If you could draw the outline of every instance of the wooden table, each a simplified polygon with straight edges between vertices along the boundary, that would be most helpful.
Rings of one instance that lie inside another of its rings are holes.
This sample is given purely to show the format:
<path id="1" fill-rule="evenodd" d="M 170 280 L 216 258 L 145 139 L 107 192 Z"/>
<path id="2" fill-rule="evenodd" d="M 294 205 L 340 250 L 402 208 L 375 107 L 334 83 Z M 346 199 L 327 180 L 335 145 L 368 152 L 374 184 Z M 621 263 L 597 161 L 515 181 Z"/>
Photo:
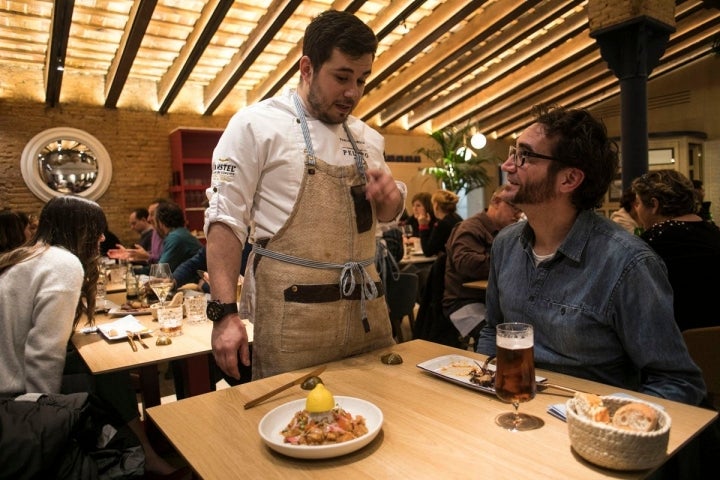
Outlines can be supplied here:
<path id="1" fill-rule="evenodd" d="M 278 454 L 266 447 L 258 433 L 258 425 L 263 416 L 275 407 L 290 401 L 305 398 L 307 391 L 294 387 L 249 410 L 242 409 L 245 402 L 309 372 L 312 368 L 279 375 L 148 409 L 149 416 L 201 478 L 208 480 L 235 477 L 260 478 L 406 478 L 427 479 L 450 478 L 642 478 L 651 472 L 617 472 L 593 466 L 571 452 L 566 423 L 545 413 L 549 405 L 565 402 L 570 394 L 549 390 L 539 393 L 533 401 L 523 404 L 521 410 L 541 417 L 546 424 L 538 430 L 514 433 L 503 430 L 494 423 L 495 416 L 513 408 L 493 396 L 445 381 L 417 368 L 418 363 L 446 354 L 456 354 L 484 360 L 482 355 L 421 340 L 414 340 L 365 355 L 331 363 L 321 377 L 333 394 L 362 398 L 375 404 L 384 412 L 382 432 L 365 448 L 342 457 L 322 460 L 298 460 Z M 716 412 L 627 391 L 634 396 L 662 405 L 673 418 L 668 450 L 671 455 L 716 417 Z M 623 391 L 618 388 L 550 372 L 537 371 L 555 383 L 604 395 Z M 389 351 L 400 353 L 405 362 L 400 365 L 385 365 L 379 361 L 380 355 Z"/>
<path id="2" fill-rule="evenodd" d="M 156 346 L 156 333 L 142 337 L 150 349 L 144 349 L 138 343 L 138 352 L 132 350 L 127 339 L 112 341 L 106 340 L 100 333 L 88 334 L 77 332 L 71 337 L 73 343 L 93 374 L 136 368 L 140 369 L 140 376 L 143 404 L 145 408 L 160 404 L 160 393 L 158 379 L 158 364 L 173 360 L 185 359 L 185 382 L 190 396 L 213 391 L 210 381 L 209 357 L 211 350 L 211 342 L 212 322 L 208 321 L 197 324 L 183 323 L 183 334 L 172 338 L 172 345 Z M 152 315 L 137 315 L 136 318 L 147 328 L 158 331 L 159 325 L 152 319 Z M 122 317 L 101 314 L 96 317 L 96 325 L 114 321 Z M 107 299 L 117 304 L 124 303 L 124 294 L 110 294 Z M 252 324 L 245 321 L 250 341 L 254 338 Z M 84 326 L 82 321 L 80 327 Z"/>
<path id="3" fill-rule="evenodd" d="M 477 280 L 475 281 L 474 281 L 463 283 L 463 286 L 476 289 L 485 290 L 487 289 L 488 281 L 489 280 Z"/>

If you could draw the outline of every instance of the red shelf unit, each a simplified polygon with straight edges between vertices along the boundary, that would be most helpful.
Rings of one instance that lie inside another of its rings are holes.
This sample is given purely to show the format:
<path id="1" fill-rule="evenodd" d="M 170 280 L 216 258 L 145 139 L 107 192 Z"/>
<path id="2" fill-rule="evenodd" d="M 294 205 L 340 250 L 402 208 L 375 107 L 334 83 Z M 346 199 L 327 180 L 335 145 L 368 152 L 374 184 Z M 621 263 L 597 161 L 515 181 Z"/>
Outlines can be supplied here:
<path id="1" fill-rule="evenodd" d="M 206 197 L 205 192 L 210 185 L 212 152 L 224 130 L 178 127 L 170 133 L 170 142 L 172 159 L 173 185 L 170 189 L 170 197 L 183 208 L 187 221 L 189 230 L 199 237 L 203 237 L 204 214 Z"/>

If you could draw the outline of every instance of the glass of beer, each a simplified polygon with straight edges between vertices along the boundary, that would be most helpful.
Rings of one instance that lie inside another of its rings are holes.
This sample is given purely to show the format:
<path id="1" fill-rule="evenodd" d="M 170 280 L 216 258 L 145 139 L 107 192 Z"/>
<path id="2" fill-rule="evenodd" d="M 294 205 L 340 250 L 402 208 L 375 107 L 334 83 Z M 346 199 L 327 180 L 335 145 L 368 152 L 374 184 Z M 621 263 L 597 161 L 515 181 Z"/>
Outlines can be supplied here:
<path id="1" fill-rule="evenodd" d="M 533 328 L 530 324 L 518 323 L 503 323 L 496 326 L 496 364 L 495 391 L 498 398 L 505 402 L 512 403 L 514 411 L 501 414 L 496 417 L 496 423 L 507 430 L 516 431 L 532 430 L 541 427 L 544 423 L 542 419 L 525 413 L 519 413 L 519 404 L 533 399 L 536 394 L 536 385 L 534 361 L 534 343 Z"/>

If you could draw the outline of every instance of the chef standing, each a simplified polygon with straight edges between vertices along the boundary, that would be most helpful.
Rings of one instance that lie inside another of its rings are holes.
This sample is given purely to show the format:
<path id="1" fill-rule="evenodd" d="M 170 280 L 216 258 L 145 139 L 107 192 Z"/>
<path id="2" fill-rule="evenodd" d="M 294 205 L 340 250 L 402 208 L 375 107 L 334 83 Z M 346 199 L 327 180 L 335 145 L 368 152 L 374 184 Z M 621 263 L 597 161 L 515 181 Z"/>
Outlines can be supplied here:
<path id="1" fill-rule="evenodd" d="M 248 107 L 233 115 L 214 152 L 212 184 L 208 191 L 209 207 L 206 211 L 207 256 L 213 299 L 208 305 L 208 317 L 213 321 L 212 346 L 216 363 L 227 375 L 239 379 L 238 361 L 250 365 L 248 336 L 240 317 L 250 318 L 254 324 L 252 363 L 253 380 L 386 347 L 394 343 L 382 287 L 374 265 L 376 223 L 396 220 L 404 210 L 405 186 L 393 179 L 383 157 L 384 141 L 381 135 L 350 114 L 362 96 L 373 63 L 378 41 L 371 29 L 351 13 L 331 10 L 320 14 L 306 27 L 298 88 Z M 236 287 L 248 225 L 253 249 L 246 269 L 239 314 L 236 302 Z"/>

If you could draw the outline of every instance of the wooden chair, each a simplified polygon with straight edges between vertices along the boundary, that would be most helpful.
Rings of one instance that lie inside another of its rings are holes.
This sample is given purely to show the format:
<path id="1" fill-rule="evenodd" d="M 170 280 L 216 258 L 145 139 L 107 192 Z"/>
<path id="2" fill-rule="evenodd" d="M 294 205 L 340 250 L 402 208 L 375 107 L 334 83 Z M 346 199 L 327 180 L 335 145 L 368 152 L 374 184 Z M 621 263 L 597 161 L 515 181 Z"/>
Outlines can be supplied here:
<path id="1" fill-rule="evenodd" d="M 414 326 L 414 309 L 416 302 L 418 287 L 418 276 L 413 273 L 406 273 L 400 272 L 398 280 L 394 280 L 390 275 L 386 280 L 385 293 L 389 312 L 389 316 L 395 336 L 400 344 L 404 341 L 404 336 L 402 332 L 402 321 L 407 316 L 409 321 L 411 332 Z"/>
<path id="2" fill-rule="evenodd" d="M 717 360 L 720 353 L 720 326 L 696 328 L 683 331 L 683 336 L 689 352 L 692 358 L 702 371 L 705 382 L 707 387 L 709 400 L 715 408 L 720 409 L 720 361 Z"/>

